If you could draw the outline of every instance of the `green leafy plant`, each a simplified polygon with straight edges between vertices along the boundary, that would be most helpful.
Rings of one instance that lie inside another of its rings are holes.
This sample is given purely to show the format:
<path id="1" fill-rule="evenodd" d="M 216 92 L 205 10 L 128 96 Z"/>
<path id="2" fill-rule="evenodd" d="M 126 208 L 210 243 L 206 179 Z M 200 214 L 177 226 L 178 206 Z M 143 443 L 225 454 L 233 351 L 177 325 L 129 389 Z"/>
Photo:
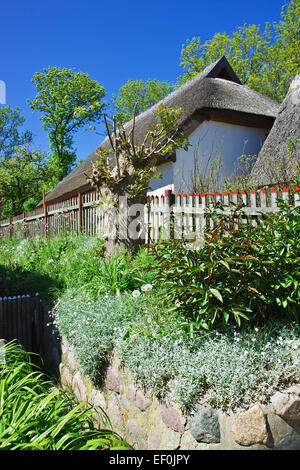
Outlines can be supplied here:
<path id="1" fill-rule="evenodd" d="M 172 87 L 170 83 L 166 82 L 161 82 L 156 79 L 149 79 L 144 82 L 141 80 L 133 80 L 129 79 L 127 83 L 121 86 L 117 96 L 113 94 L 112 105 L 113 114 L 116 114 L 117 122 L 124 123 L 131 119 L 135 106 L 137 105 L 136 111 L 137 115 L 146 110 L 161 100 L 172 91 Z"/>
<path id="2" fill-rule="evenodd" d="M 87 402 L 76 404 L 72 396 L 57 388 L 54 383 L 45 379 L 42 373 L 28 361 L 27 353 L 16 343 L 12 342 L 4 344 L 5 362 L 1 363 L 0 402 L 0 450 L 102 450 L 106 449 L 115 450 L 130 449 L 130 446 L 115 433 L 111 429 L 108 417 L 100 407 L 93 407 Z M 96 417 L 100 424 L 96 426 Z"/>
<path id="3" fill-rule="evenodd" d="M 26 293 L 34 293 L 38 290 L 42 297 L 52 301 L 57 300 L 66 288 L 84 288 L 94 299 L 110 292 L 117 293 L 137 289 L 144 284 L 151 283 L 154 276 L 152 272 L 145 269 L 155 261 L 153 257 L 147 253 L 147 249 L 142 249 L 135 255 L 121 251 L 110 257 L 104 258 L 102 253 L 103 247 L 103 242 L 101 238 L 69 233 L 63 233 L 47 238 L 24 239 L 20 241 L 16 239 L 0 241 L 0 296 L 16 295 Z"/>
<path id="4" fill-rule="evenodd" d="M 224 187 L 226 191 L 231 192 L 234 190 L 250 192 L 256 184 L 251 180 L 251 172 L 257 158 L 257 155 L 252 155 L 243 153 L 237 160 L 234 166 L 234 170 L 232 176 L 227 178 L 224 183 Z"/>
<path id="5" fill-rule="evenodd" d="M 153 268 L 157 275 L 156 282 L 164 288 L 164 295 L 174 303 L 174 309 L 183 313 L 189 321 L 189 329 L 202 328 L 209 330 L 215 324 L 222 322 L 226 324 L 233 320 L 240 325 L 242 321 L 261 322 L 269 316 L 280 316 L 291 315 L 299 321 L 299 245 L 298 240 L 300 225 L 300 208 L 291 206 L 282 201 L 279 212 L 271 215 L 264 215 L 264 221 L 255 227 L 241 223 L 238 217 L 242 216 L 241 205 L 236 207 L 230 216 L 215 210 L 210 215 L 215 219 L 214 229 L 206 233 L 203 245 L 195 250 L 188 244 L 179 240 L 158 243 L 151 249 L 160 262 Z"/>
<path id="6" fill-rule="evenodd" d="M 102 259 L 98 267 L 97 273 L 84 285 L 86 291 L 98 296 L 109 293 L 114 293 L 119 294 L 120 292 L 131 291 L 138 288 L 152 278 L 150 273 L 143 269 L 143 264 L 146 260 L 146 257 L 133 256 L 131 253 L 121 251 Z"/>

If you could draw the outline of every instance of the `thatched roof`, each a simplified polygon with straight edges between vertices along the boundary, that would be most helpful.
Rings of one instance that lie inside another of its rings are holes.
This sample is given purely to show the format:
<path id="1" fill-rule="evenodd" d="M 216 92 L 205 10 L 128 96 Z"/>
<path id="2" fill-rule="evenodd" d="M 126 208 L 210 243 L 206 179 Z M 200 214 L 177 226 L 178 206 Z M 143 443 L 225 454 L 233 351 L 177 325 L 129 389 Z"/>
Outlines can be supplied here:
<path id="1" fill-rule="evenodd" d="M 292 82 L 285 98 L 280 107 L 277 117 L 271 130 L 259 154 L 256 162 L 251 173 L 251 180 L 256 186 L 273 185 L 287 182 L 287 177 L 295 177 L 297 172 L 299 178 L 300 162 L 300 75 L 297 75 Z M 288 150 L 287 143 L 290 139 L 293 142 L 291 150 Z M 299 139 L 298 143 L 296 139 Z"/>
<path id="2" fill-rule="evenodd" d="M 136 117 L 135 134 L 135 142 L 141 142 L 148 129 L 156 124 L 157 117 L 152 111 L 162 103 L 167 106 L 175 106 L 181 108 L 180 125 L 188 134 L 201 122 L 208 119 L 217 114 L 220 120 L 226 120 L 235 115 L 238 122 L 243 124 L 245 119 L 250 119 L 254 127 L 263 127 L 270 129 L 278 112 L 279 104 L 275 101 L 242 85 L 227 60 L 223 57 L 209 66 L 202 72 L 166 97 L 161 101 Z M 85 173 L 89 174 L 92 169 L 92 162 L 97 160 L 97 148 L 93 153 L 59 183 L 46 197 L 47 202 L 60 200 L 69 197 L 79 191 L 83 192 L 91 189 L 87 183 Z M 107 137 L 100 145 L 105 148 L 110 149 L 110 144 Z M 130 121 L 124 126 L 127 131 L 131 128 L 132 122 Z M 256 125 L 261 121 L 261 125 Z"/>

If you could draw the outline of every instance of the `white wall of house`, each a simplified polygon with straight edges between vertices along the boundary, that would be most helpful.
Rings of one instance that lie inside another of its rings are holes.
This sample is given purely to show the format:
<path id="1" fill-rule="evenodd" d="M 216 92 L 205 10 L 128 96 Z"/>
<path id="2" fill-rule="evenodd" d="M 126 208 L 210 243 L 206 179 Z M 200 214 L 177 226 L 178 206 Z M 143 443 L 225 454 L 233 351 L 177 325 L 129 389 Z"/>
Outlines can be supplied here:
<path id="1" fill-rule="evenodd" d="M 162 187 L 164 187 L 168 185 L 173 184 L 174 174 L 173 175 L 174 167 L 174 163 L 172 162 L 168 162 L 163 164 L 158 167 L 158 173 L 162 175 L 160 179 L 154 178 L 151 180 L 150 185 L 151 191 L 154 191 Z"/>
<path id="2" fill-rule="evenodd" d="M 203 174 L 208 171 L 211 164 L 218 162 L 222 164 L 220 175 L 220 186 L 224 179 L 230 177 L 233 173 L 235 165 L 238 159 L 242 154 L 251 155 L 258 155 L 266 136 L 266 131 L 263 129 L 254 128 L 214 121 L 205 121 L 197 127 L 189 137 L 189 140 L 191 145 L 187 151 L 180 149 L 176 151 L 176 162 L 164 164 L 159 167 L 159 171 L 162 175 L 162 179 L 152 180 L 150 185 L 153 190 L 169 185 L 173 183 L 175 192 L 188 192 L 192 190 L 192 180 L 196 161 Z"/>

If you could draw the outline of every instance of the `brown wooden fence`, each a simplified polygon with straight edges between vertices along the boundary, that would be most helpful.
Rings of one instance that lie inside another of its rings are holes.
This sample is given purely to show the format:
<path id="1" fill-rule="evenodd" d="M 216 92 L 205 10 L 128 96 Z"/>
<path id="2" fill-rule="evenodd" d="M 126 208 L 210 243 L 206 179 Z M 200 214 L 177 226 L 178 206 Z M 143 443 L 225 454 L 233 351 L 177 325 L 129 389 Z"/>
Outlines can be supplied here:
<path id="1" fill-rule="evenodd" d="M 24 347 L 26 351 L 41 354 L 43 346 L 44 324 L 44 307 L 39 295 L 37 294 L 34 296 L 26 295 L 0 298 L 0 339 L 8 341 L 17 340 Z"/>
<path id="2" fill-rule="evenodd" d="M 274 189 L 267 192 L 263 190 L 252 190 L 248 193 L 233 191 L 230 195 L 227 191 L 221 194 L 220 192 L 203 194 L 195 193 L 173 195 L 168 190 L 158 196 L 148 197 L 148 202 L 144 209 L 144 218 L 146 241 L 173 236 L 170 232 L 170 215 L 179 229 L 174 231 L 176 238 L 185 238 L 188 233 L 195 232 L 201 238 L 205 225 L 210 225 L 214 222 L 207 217 L 207 211 L 217 200 L 230 212 L 236 203 L 243 202 L 243 213 L 247 216 L 244 221 L 255 225 L 262 213 L 274 212 L 278 210 L 277 200 L 283 199 L 296 206 L 300 204 L 298 187 L 291 195 L 285 187 L 282 191 L 278 192 Z M 107 214 L 97 207 L 100 197 L 98 192 L 81 194 L 59 203 L 47 204 L 33 211 L 0 221 L 0 238 L 25 237 L 31 237 L 57 234 L 63 231 L 72 231 L 76 233 L 85 233 L 89 235 L 100 235 L 106 231 L 108 222 Z"/>
<path id="3" fill-rule="evenodd" d="M 52 204 L 44 204 L 44 206 L 35 210 L 12 217 L 0 221 L 0 237 L 4 238 L 23 237 L 31 237 L 57 234 L 63 231 L 73 231 L 80 234 L 83 230 L 87 235 L 94 235 L 101 230 L 103 223 L 101 215 L 95 205 L 99 200 L 99 195 L 95 191 L 81 195 L 80 192 L 77 196 L 61 202 Z"/>

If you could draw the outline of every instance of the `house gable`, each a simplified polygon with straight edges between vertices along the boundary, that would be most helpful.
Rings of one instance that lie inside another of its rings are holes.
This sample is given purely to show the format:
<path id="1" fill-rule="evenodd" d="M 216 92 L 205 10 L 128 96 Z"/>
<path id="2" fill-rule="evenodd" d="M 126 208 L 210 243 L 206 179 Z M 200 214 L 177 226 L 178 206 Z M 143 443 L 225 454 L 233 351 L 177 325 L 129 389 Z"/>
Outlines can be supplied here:
<path id="1" fill-rule="evenodd" d="M 204 77 L 211 78 L 220 78 L 225 80 L 234 82 L 238 84 L 241 84 L 241 82 L 236 74 L 227 60 L 225 56 L 223 56 L 223 57 L 207 67 L 201 74 L 203 74 L 203 79 Z"/>

